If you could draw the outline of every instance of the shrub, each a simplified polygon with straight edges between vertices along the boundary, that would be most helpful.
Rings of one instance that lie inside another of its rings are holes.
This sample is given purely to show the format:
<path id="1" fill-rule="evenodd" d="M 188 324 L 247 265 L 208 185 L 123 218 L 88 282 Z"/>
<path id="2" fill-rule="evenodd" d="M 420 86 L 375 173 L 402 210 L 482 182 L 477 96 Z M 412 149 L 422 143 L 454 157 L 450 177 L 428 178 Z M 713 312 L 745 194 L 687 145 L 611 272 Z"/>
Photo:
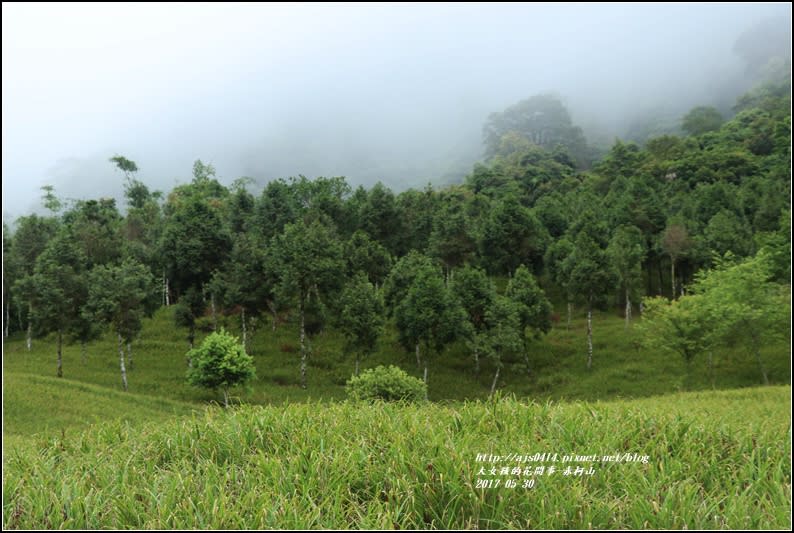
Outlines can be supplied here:
<path id="1" fill-rule="evenodd" d="M 346 390 L 349 398 L 355 400 L 372 400 L 379 399 L 387 401 L 420 401 L 426 399 L 427 385 L 422 381 L 409 375 L 400 368 L 391 365 L 387 367 L 381 366 L 364 371 L 358 376 L 353 376 L 347 381 Z"/>
<path id="2" fill-rule="evenodd" d="M 201 346 L 188 351 L 188 356 L 192 362 L 192 367 L 188 370 L 187 377 L 190 384 L 213 390 L 222 389 L 224 396 L 224 404 L 228 407 L 228 389 L 236 385 L 245 383 L 255 378 L 255 371 L 253 360 L 239 343 L 237 338 L 229 334 L 222 329 L 205 338 Z"/>

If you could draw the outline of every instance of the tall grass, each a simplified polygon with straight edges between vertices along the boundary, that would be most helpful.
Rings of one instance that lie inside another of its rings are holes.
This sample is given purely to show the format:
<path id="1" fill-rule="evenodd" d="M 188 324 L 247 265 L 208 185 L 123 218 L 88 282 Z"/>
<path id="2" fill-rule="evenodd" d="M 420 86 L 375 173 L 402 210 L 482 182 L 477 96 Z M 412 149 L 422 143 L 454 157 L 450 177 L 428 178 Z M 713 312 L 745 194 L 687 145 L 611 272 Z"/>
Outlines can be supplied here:
<path id="1" fill-rule="evenodd" d="M 89 432 L 55 437 L 46 442 L 7 449 L 3 477 L 3 525 L 7 528 L 263 528 L 457 528 L 786 528 L 791 521 L 790 418 L 789 407 L 790 386 L 731 391 L 687 393 L 642 400 L 568 404 L 525 402 L 514 399 L 446 405 L 430 404 L 409 405 L 330 403 L 319 406 L 314 402 L 223 410 L 214 409 L 179 420 L 140 426 L 121 421 L 99 424 Z M 476 461 L 477 454 L 532 454 L 540 452 L 606 455 L 633 452 L 650 456 L 648 464 L 594 464 L 595 474 L 588 476 L 537 476 L 534 488 L 476 489 L 479 469 L 486 465 Z"/>

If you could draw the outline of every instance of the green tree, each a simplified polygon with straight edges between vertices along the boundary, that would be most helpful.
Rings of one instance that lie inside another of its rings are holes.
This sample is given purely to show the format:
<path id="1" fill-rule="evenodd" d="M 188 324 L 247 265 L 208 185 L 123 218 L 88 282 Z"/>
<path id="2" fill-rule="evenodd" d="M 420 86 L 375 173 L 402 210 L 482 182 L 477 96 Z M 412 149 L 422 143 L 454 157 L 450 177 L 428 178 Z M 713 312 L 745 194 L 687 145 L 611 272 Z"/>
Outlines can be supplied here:
<path id="1" fill-rule="evenodd" d="M 133 259 L 127 258 L 119 265 L 101 265 L 94 268 L 89 275 L 89 289 L 88 300 L 83 312 L 86 319 L 110 324 L 117 334 L 120 369 L 123 389 L 127 391 L 127 378 L 124 351 L 124 341 L 128 346 L 130 369 L 132 369 L 131 344 L 142 328 L 142 318 L 152 313 L 157 303 L 157 291 L 155 282 L 150 271 L 143 265 Z"/>
<path id="2" fill-rule="evenodd" d="M 661 236 L 661 247 L 663 251 L 669 255 L 671 264 L 671 276 L 672 298 L 676 298 L 676 287 L 675 266 L 679 259 L 687 254 L 691 250 L 693 245 L 688 232 L 684 225 L 677 223 L 670 223 Z"/>
<path id="3" fill-rule="evenodd" d="M 26 329 L 26 345 L 29 352 L 32 346 L 33 324 L 33 306 L 35 295 L 35 285 L 32 279 L 38 257 L 58 230 L 59 223 L 55 218 L 41 217 L 34 214 L 21 217 L 16 220 L 14 233 L 9 251 L 4 256 L 4 273 L 14 274 L 9 277 L 11 302 L 13 301 L 17 311 L 19 329 Z M 26 318 L 23 322 L 23 313 Z"/>
<path id="4" fill-rule="evenodd" d="M 387 250 L 379 242 L 372 240 L 363 230 L 357 230 L 345 244 L 344 249 L 344 255 L 346 259 L 348 276 L 352 276 L 359 272 L 365 273 L 370 282 L 378 286 L 383 284 L 391 268 L 392 260 Z"/>
<path id="5" fill-rule="evenodd" d="M 706 311 L 705 296 L 690 294 L 677 300 L 671 301 L 663 297 L 644 298 L 644 312 L 638 327 L 644 346 L 650 350 L 662 350 L 680 355 L 686 364 L 687 372 L 687 379 L 691 379 L 691 363 L 695 357 L 707 352 L 711 352 L 719 340 L 720 333 L 715 329 L 717 325 Z"/>
<path id="6" fill-rule="evenodd" d="M 718 130 L 721 126 L 724 120 L 719 111 L 713 107 L 703 106 L 692 108 L 682 119 L 682 129 L 690 135 L 701 135 L 708 132 Z"/>
<path id="7" fill-rule="evenodd" d="M 408 350 L 421 344 L 425 346 L 424 365 L 424 380 L 427 384 L 428 360 L 432 353 L 439 355 L 445 347 L 463 334 L 467 325 L 466 312 L 445 284 L 437 268 L 421 268 L 417 274 L 404 300 L 399 303 L 394 311 L 401 344 Z"/>
<path id="8" fill-rule="evenodd" d="M 85 258 L 76 244 L 65 229 L 61 229 L 57 235 L 48 243 L 37 259 L 33 276 L 29 278 L 30 282 L 28 286 L 32 297 L 32 307 L 34 315 L 34 321 L 41 333 L 55 332 L 57 336 L 57 377 L 63 377 L 62 352 L 63 336 L 77 319 L 81 308 L 84 304 L 87 296 L 84 272 Z"/>
<path id="9" fill-rule="evenodd" d="M 487 217 L 482 223 L 482 231 L 480 237 L 480 247 L 482 260 L 492 274 L 507 274 L 514 271 L 520 264 L 530 265 L 536 271 L 541 268 L 543 255 L 548 241 L 548 234 L 543 226 L 529 209 L 521 205 L 515 196 L 510 195 L 496 203 Z"/>
<path id="10" fill-rule="evenodd" d="M 573 125 L 568 110 L 556 96 L 549 94 L 539 94 L 519 102 L 500 112 L 491 114 L 483 127 L 483 135 L 487 158 L 497 154 L 502 137 L 509 132 L 515 132 L 537 145 L 551 149 L 558 145 L 566 147 L 582 167 L 588 164 L 586 141 L 580 128 Z"/>
<path id="11" fill-rule="evenodd" d="M 448 194 L 442 202 L 433 222 L 433 228 L 428 245 L 428 255 L 438 258 L 445 267 L 448 276 L 452 269 L 460 266 L 470 258 L 476 251 L 476 242 L 472 234 L 469 221 L 465 211 L 464 198 L 460 195 Z"/>
<path id="12" fill-rule="evenodd" d="M 607 231 L 605 224 L 598 219 L 592 210 L 586 210 L 572 227 L 575 234 L 572 253 L 567 256 L 562 271 L 567 273 L 569 289 L 587 304 L 587 342 L 588 346 L 587 369 L 591 369 L 593 352 L 592 335 L 592 307 L 607 294 L 613 283 L 612 275 L 606 250 L 605 238 Z"/>
<path id="13" fill-rule="evenodd" d="M 551 328 L 551 305 L 535 278 L 525 266 L 520 265 L 507 285 L 505 295 L 514 305 L 518 318 L 519 331 L 523 349 L 523 354 L 528 374 L 530 370 L 530 365 L 526 335 L 527 329 L 531 330 L 531 336 L 537 337 L 548 332 Z"/>
<path id="14" fill-rule="evenodd" d="M 627 328 L 631 322 L 632 305 L 631 301 L 632 295 L 639 291 L 642 283 L 642 263 L 645 257 L 644 239 L 640 230 L 634 226 L 620 226 L 615 231 L 610 241 L 607 252 L 614 277 L 618 284 L 618 288 L 625 296 L 625 323 Z"/>
<path id="15" fill-rule="evenodd" d="M 280 281 L 279 292 L 297 303 L 300 320 L 301 370 L 301 386 L 306 389 L 306 365 L 308 358 L 306 343 L 306 312 L 310 297 L 314 295 L 317 300 L 337 290 L 344 267 L 341 244 L 331 230 L 316 220 L 310 224 L 300 221 L 295 224 L 287 224 L 283 233 L 276 237 L 270 248 L 274 255 L 275 269 Z"/>
<path id="16" fill-rule="evenodd" d="M 763 251 L 754 257 L 731 265 L 731 257 L 717 262 L 716 268 L 699 273 L 693 288 L 697 295 L 702 295 L 708 315 L 724 342 L 734 346 L 742 346 L 756 358 L 765 385 L 770 381 L 760 355 L 761 348 L 776 339 L 786 338 L 789 332 L 790 304 L 790 288 L 772 282 L 773 268 L 771 257 Z"/>
<path id="17" fill-rule="evenodd" d="M 496 290 L 493 283 L 482 269 L 472 267 L 467 265 L 457 271 L 450 283 L 450 290 L 456 296 L 467 313 L 472 335 L 469 340 L 475 361 L 475 371 L 478 375 L 480 371 L 480 363 L 481 347 L 477 336 L 482 334 L 486 328 L 486 312 L 496 296 Z"/>
<path id="18" fill-rule="evenodd" d="M 254 362 L 252 357 L 248 355 L 238 339 L 222 329 L 207 336 L 199 347 L 191 350 L 188 355 L 193 362 L 192 366 L 187 372 L 187 379 L 190 384 L 214 390 L 222 389 L 225 407 L 229 407 L 229 389 L 237 385 L 244 384 L 256 378 Z"/>
<path id="19" fill-rule="evenodd" d="M 548 248 L 544 259 L 547 270 L 552 280 L 563 290 L 566 300 L 567 314 L 566 329 L 570 328 L 572 309 L 575 296 L 571 282 L 571 274 L 570 270 L 574 265 L 566 259 L 573 253 L 574 245 L 566 235 L 561 238 L 553 242 Z"/>
<path id="20" fill-rule="evenodd" d="M 525 337 L 521 319 L 522 310 L 521 305 L 511 298 L 497 295 L 486 311 L 485 319 L 486 327 L 479 335 L 481 349 L 492 362 L 496 368 L 490 394 L 494 394 L 503 364 L 503 358 L 520 353 L 525 345 Z"/>
<path id="21" fill-rule="evenodd" d="M 357 273 L 341 294 L 341 305 L 342 309 L 339 322 L 339 326 L 346 339 L 345 350 L 355 352 L 355 375 L 359 374 L 360 360 L 374 352 L 379 337 L 383 334 L 384 326 L 384 309 L 382 301 L 374 286 L 367 279 L 363 273 Z"/>

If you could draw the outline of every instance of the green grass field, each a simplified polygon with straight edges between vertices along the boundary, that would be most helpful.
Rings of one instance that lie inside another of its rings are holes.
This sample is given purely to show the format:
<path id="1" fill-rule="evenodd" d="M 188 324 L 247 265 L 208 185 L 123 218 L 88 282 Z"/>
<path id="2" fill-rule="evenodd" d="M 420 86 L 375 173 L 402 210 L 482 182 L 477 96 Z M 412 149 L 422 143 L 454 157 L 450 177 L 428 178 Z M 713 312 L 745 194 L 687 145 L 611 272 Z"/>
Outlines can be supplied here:
<path id="1" fill-rule="evenodd" d="M 128 372 L 130 391 L 122 393 L 115 344 L 111 335 L 89 347 L 85 361 L 78 345 L 64 348 L 64 379 L 55 378 L 55 346 L 51 339 L 35 339 L 30 353 L 19 335 L 6 340 L 3 359 L 4 473 L 3 525 L 7 528 L 618 528 L 787 528 L 791 519 L 791 438 L 789 345 L 766 346 L 761 353 L 774 386 L 764 387 L 754 358 L 732 349 L 714 354 L 713 372 L 704 360 L 695 360 L 689 374 L 681 358 L 641 348 L 634 332 L 615 314 L 596 315 L 594 368 L 586 370 L 584 319 L 578 315 L 569 330 L 559 323 L 546 338 L 531 345 L 531 374 L 517 361 L 507 362 L 499 388 L 508 399 L 487 400 L 494 369 L 485 361 L 478 376 L 463 343 L 430 362 L 429 405 L 363 405 L 344 402 L 344 383 L 353 371 L 353 359 L 342 352 L 342 339 L 330 330 L 313 339 L 307 391 L 299 387 L 299 358 L 295 325 L 259 325 L 252 344 L 258 379 L 249 389 L 234 390 L 237 401 L 248 405 L 225 411 L 212 405 L 220 397 L 185 384 L 185 331 L 174 329 L 168 308 L 149 319 L 134 346 L 134 368 Z M 559 453 L 558 472 L 552 475 L 480 475 L 477 454 L 529 455 L 541 452 Z M 420 377 L 414 357 L 399 346 L 391 329 L 363 368 L 393 363 Z M 649 456 L 648 464 L 588 462 L 569 464 L 594 469 L 594 474 L 564 476 L 563 454 L 610 455 L 632 453 Z M 237 334 L 234 317 L 227 317 L 228 328 Z M 514 489 L 504 485 L 513 477 L 519 482 Z M 482 483 L 501 484 L 495 488 L 477 488 Z M 532 489 L 521 485 L 534 477 Z"/>
<path id="2" fill-rule="evenodd" d="M 791 520 L 791 499 L 789 387 L 777 386 L 733 391 L 683 393 L 652 399 L 590 403 L 525 403 L 512 399 L 451 405 L 325 404 L 307 403 L 222 410 L 217 408 L 176 421 L 137 426 L 123 422 L 100 424 L 88 432 L 7 451 L 4 473 L 4 528 L 419 528 L 785 528 Z M 557 462 L 500 461 L 495 467 L 532 466 L 533 474 L 479 474 L 493 465 L 477 461 L 477 454 L 530 455 L 544 452 L 560 454 Z M 629 453 L 648 456 L 648 462 L 601 462 L 602 456 Z M 597 455 L 597 461 L 563 464 L 563 454 Z M 594 469 L 592 474 L 563 475 L 568 465 Z M 557 465 L 555 474 L 534 475 L 534 467 Z M 476 488 L 481 479 L 502 480 L 497 488 Z M 519 483 L 514 489 L 506 486 L 511 478 Z M 533 488 L 523 488 L 524 481 L 534 480 Z"/>

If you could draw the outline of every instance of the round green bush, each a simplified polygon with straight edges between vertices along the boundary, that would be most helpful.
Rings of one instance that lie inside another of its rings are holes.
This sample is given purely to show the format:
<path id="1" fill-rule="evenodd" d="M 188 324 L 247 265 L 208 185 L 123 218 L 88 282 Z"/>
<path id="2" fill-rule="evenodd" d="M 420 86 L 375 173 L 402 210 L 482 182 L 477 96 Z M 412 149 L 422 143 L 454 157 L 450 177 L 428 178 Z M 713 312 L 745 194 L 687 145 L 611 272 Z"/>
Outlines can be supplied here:
<path id="1" fill-rule="evenodd" d="M 425 399 L 427 388 L 425 383 L 421 380 L 410 376 L 400 368 L 391 365 L 387 367 L 381 366 L 364 371 L 358 376 L 353 376 L 347 381 L 346 390 L 349 398 L 355 400 L 374 400 L 378 399 L 388 401 L 421 401 Z"/>

